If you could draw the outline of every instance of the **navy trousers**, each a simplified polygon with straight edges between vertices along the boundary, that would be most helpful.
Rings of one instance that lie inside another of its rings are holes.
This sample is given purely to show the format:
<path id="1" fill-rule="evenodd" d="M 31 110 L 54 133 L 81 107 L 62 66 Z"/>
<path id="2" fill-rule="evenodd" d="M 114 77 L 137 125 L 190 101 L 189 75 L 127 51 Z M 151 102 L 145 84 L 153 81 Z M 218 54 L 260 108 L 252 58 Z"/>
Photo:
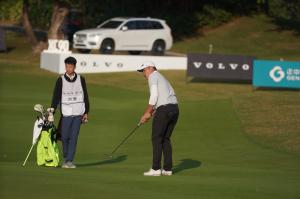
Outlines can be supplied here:
<path id="1" fill-rule="evenodd" d="M 73 161 L 76 150 L 76 147 L 79 133 L 80 129 L 81 121 L 81 116 L 70 116 L 68 117 L 63 117 L 62 119 L 61 136 L 63 147 L 63 154 L 65 162 L 69 161 Z"/>

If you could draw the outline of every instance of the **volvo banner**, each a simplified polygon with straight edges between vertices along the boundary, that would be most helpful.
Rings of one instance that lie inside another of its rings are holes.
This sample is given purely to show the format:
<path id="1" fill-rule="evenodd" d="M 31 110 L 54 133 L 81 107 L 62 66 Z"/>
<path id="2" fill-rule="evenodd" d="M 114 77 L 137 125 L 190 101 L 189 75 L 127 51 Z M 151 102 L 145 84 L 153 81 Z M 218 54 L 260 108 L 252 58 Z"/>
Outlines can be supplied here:
<path id="1" fill-rule="evenodd" d="M 77 59 L 76 71 L 79 73 L 94 73 L 117 72 L 125 72 L 136 71 L 139 66 L 144 62 L 148 60 L 154 62 L 159 70 L 186 70 L 187 66 L 187 57 L 163 56 L 152 56 L 130 55 L 114 55 L 92 54 L 66 53 L 56 53 L 45 51 L 41 53 L 41 59 L 40 68 L 48 70 L 56 73 L 63 74 L 65 71 L 65 66 L 64 61 L 67 57 L 72 56 Z"/>
<path id="2" fill-rule="evenodd" d="M 205 79 L 217 80 L 244 81 L 251 81 L 252 77 L 253 61 L 255 57 L 249 56 L 226 55 L 206 54 L 188 54 L 188 64 L 187 75 L 193 77 L 197 77 Z"/>
<path id="3" fill-rule="evenodd" d="M 253 81 L 253 86 L 256 87 L 272 87 L 293 88 L 300 88 L 300 62 L 275 61 L 265 60 L 255 60 L 254 62 Z"/>

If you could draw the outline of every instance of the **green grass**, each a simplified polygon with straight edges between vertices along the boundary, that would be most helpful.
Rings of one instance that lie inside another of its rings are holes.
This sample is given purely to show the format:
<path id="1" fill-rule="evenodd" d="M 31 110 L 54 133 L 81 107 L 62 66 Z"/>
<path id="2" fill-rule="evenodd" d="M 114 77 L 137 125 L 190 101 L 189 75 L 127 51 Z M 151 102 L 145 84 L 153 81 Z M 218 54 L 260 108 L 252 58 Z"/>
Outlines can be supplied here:
<path id="1" fill-rule="evenodd" d="M 279 198 L 297 198 L 299 194 L 300 178 L 299 157 L 260 147 L 247 138 L 243 132 L 241 126 L 230 99 L 187 100 L 181 99 L 180 107 L 181 113 L 180 119 L 173 137 L 175 166 L 178 171 L 175 176 L 162 178 L 146 178 L 141 175 L 144 170 L 149 168 L 151 160 L 150 125 L 146 125 L 139 129 L 137 134 L 122 147 L 120 157 L 114 162 L 109 162 L 103 154 L 111 151 L 112 147 L 133 128 L 143 110 L 146 99 L 145 91 L 134 91 L 113 86 L 88 85 L 91 98 L 91 114 L 90 123 L 82 127 L 76 159 L 76 163 L 82 166 L 75 170 L 68 170 L 36 167 L 34 153 L 24 169 L 21 164 L 27 152 L 31 139 L 32 124 L 35 116 L 31 106 L 35 103 L 49 104 L 53 84 L 55 77 L 44 72 L 44 76 L 36 75 L 24 75 L 20 73 L 2 75 L 1 102 L 1 174 L 1 192 L 2 198 L 36 198 L 41 195 L 45 198 L 61 197 L 76 198 L 93 198 L 97 197 L 106 198 L 151 198 L 155 197 L 174 198 Z"/>
<path id="2" fill-rule="evenodd" d="M 246 17 L 238 18 L 216 29 L 208 30 L 203 31 L 202 36 L 187 39 L 174 44 L 173 50 L 180 52 L 198 52 L 207 53 L 210 44 L 213 44 L 213 53 L 226 54 L 232 54 L 251 55 L 261 59 L 273 59 L 278 60 L 282 58 L 285 60 L 291 60 L 300 61 L 300 47 L 299 34 L 291 31 L 281 31 L 279 27 L 272 23 L 271 24 L 272 19 L 262 15 L 260 16 Z"/>
<path id="3" fill-rule="evenodd" d="M 0 198 L 122 198 L 126 199 L 139 198 L 191 198 L 218 199 L 249 198 L 296 199 L 300 197 L 300 153 L 299 98 L 299 91 L 253 90 L 251 85 L 239 84 L 205 83 L 185 83 L 185 73 L 181 71 L 169 71 L 163 72 L 173 85 L 180 101 L 180 119 L 172 137 L 174 153 L 175 175 L 170 177 L 143 177 L 142 173 L 151 167 L 151 145 L 150 141 L 151 125 L 142 126 L 137 132 L 120 150 L 117 156 L 111 160 L 105 158 L 104 154 L 109 153 L 116 144 L 134 128 L 147 103 L 148 89 L 146 81 L 137 73 L 121 73 L 84 75 L 87 81 L 91 104 L 90 122 L 82 127 L 80 134 L 75 162 L 79 165 L 76 170 L 64 170 L 60 168 L 46 168 L 37 166 L 34 152 L 25 168 L 21 166 L 31 143 L 33 122 L 36 116 L 32 108 L 35 103 L 49 105 L 57 75 L 39 69 L 38 56 L 30 54 L 30 49 L 24 45 L 22 37 L 12 34 L 8 36 L 9 45 L 18 47 L 7 54 L 0 54 L 0 122 L 0 177 L 1 183 Z M 210 32 L 211 36 L 221 41 L 227 26 Z M 265 47 L 255 55 L 262 57 L 267 53 L 275 58 L 281 56 L 275 48 L 266 53 Z M 259 23 L 265 23 L 263 18 L 253 18 Z M 276 33 L 279 38 L 289 32 Z M 292 45 L 300 40 L 293 36 Z M 175 48 L 181 48 L 182 43 L 176 43 Z M 286 52 L 291 60 L 294 54 Z M 206 40 L 209 35 L 195 41 Z M 224 41 L 224 45 L 229 45 L 231 41 Z M 244 26 L 240 24 L 241 32 Z M 256 48 L 251 45 L 249 49 Z"/>

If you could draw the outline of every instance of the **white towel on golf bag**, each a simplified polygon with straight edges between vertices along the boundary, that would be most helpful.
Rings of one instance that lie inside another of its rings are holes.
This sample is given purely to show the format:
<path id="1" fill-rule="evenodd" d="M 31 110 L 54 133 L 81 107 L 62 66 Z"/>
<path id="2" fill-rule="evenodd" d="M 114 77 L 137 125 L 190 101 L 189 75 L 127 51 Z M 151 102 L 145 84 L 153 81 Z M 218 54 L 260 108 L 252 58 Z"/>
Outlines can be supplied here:
<path id="1" fill-rule="evenodd" d="M 40 118 L 39 118 L 35 121 L 33 131 L 33 137 L 32 144 L 35 144 L 37 141 L 42 129 L 43 123 L 44 123 L 42 119 Z"/>

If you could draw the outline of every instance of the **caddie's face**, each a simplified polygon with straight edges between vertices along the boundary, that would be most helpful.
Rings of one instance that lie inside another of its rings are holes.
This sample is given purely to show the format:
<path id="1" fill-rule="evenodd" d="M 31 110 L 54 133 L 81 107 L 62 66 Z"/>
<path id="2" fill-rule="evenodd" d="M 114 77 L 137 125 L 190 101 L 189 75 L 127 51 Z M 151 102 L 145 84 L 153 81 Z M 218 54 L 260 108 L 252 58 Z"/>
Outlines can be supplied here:
<path id="1" fill-rule="evenodd" d="M 66 73 L 69 75 L 70 75 L 74 74 L 76 66 L 72 64 L 65 64 Z"/>

